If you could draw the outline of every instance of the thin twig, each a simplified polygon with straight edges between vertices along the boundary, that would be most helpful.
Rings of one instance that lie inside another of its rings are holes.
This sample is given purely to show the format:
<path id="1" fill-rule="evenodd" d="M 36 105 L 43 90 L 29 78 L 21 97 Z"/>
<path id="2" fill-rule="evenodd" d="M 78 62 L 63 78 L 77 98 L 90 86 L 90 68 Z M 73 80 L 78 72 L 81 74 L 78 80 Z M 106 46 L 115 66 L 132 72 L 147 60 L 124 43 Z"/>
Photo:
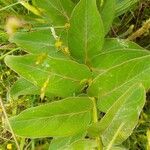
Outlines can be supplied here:
<path id="1" fill-rule="evenodd" d="M 15 51 L 19 50 L 21 48 L 16 48 L 12 50 L 5 54 L 0 57 L 0 61 L 1 60 L 6 56 L 14 52 Z"/>
<path id="2" fill-rule="evenodd" d="M 51 31 L 52 34 L 55 40 L 59 39 L 58 38 L 58 36 L 57 36 L 54 28 L 52 27 L 50 27 Z"/>
<path id="3" fill-rule="evenodd" d="M 11 4 L 0 9 L 0 11 L 5 11 L 3 10 L 9 9 L 14 6 L 20 4 L 20 2 L 16 2 L 16 3 Z"/>
<path id="4" fill-rule="evenodd" d="M 150 19 L 148 19 L 143 25 L 143 26 L 131 35 L 126 39 L 128 40 L 132 40 L 130 41 L 134 40 L 139 37 L 143 35 L 144 33 L 149 31 L 150 27 Z"/>
<path id="5" fill-rule="evenodd" d="M 2 110 L 4 114 L 4 116 L 8 125 L 9 128 L 11 132 L 12 136 L 14 139 L 16 146 L 18 150 L 21 150 L 18 143 L 15 135 L 9 121 L 5 108 L 1 97 L 0 98 L 0 103 Z"/>

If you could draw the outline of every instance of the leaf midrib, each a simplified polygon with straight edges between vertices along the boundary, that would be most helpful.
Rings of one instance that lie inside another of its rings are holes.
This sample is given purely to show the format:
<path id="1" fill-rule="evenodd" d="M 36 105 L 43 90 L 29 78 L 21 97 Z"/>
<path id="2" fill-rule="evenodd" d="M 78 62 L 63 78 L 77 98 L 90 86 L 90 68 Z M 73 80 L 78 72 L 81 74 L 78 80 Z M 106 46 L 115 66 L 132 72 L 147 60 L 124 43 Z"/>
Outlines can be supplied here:
<path id="1" fill-rule="evenodd" d="M 142 56 L 130 59 L 118 64 L 108 68 L 104 69 L 99 69 L 98 67 L 92 68 L 91 66 L 91 69 L 96 71 L 97 72 L 102 72 L 93 80 L 93 84 L 97 78 L 103 74 L 104 74 L 110 70 L 116 67 L 118 67 L 124 64 L 137 59 L 142 59 L 144 57 L 149 57 L 150 55 L 146 55 L 144 56 L 140 57 Z"/>
<path id="2" fill-rule="evenodd" d="M 49 116 L 45 117 L 38 117 L 38 116 L 35 118 L 30 118 L 32 119 L 28 118 L 30 119 L 24 119 L 23 121 L 23 118 L 18 118 L 22 120 L 15 120 L 15 122 L 25 121 L 29 121 L 38 120 L 36 119 L 40 120 L 53 118 L 58 117 L 56 118 L 60 117 L 64 117 L 67 116 L 65 117 L 69 116 L 73 116 L 82 114 L 90 112 L 92 109 L 91 107 L 90 109 L 84 110 L 86 111 L 81 111 L 77 113 L 73 113 L 63 114 L 52 115 L 48 117 Z M 24 114 L 19 114 L 22 115 Z"/>
<path id="3" fill-rule="evenodd" d="M 96 82 L 97 78 L 98 78 L 102 75 L 105 74 L 112 69 L 113 69 L 127 63 L 132 62 L 132 61 L 141 59 L 145 58 L 150 57 L 150 55 L 146 55 L 146 56 L 136 58 L 128 60 L 122 63 L 112 67 L 101 73 L 98 77 L 93 80 L 93 83 Z M 150 70 L 150 68 L 146 69 L 132 78 L 129 80 L 125 82 L 119 86 L 116 87 L 112 90 L 103 95 L 104 96 L 108 95 L 121 87 L 130 82 L 133 80 L 135 79 L 133 78 L 135 78 L 147 71 Z"/>
<path id="4" fill-rule="evenodd" d="M 35 45 L 39 46 L 37 45 L 42 45 L 47 46 L 54 47 L 54 45 L 49 43 L 45 43 L 41 41 L 40 43 L 40 41 L 36 42 L 35 42 L 31 40 L 23 40 L 19 39 L 19 41 L 21 41 L 22 43 L 22 41 L 26 43 L 31 43 L 31 45 Z M 37 43 L 38 43 L 39 44 L 37 44 Z"/>
<path id="5" fill-rule="evenodd" d="M 68 20 L 68 18 L 69 18 L 67 14 L 64 10 L 64 8 L 63 11 L 60 10 L 51 3 L 50 0 L 46 1 L 56 10 L 58 11 L 56 12 L 58 12 L 64 17 Z M 63 8 L 63 7 L 60 1 L 61 0 L 57 0 L 59 1 L 62 8 Z"/>
<path id="6" fill-rule="evenodd" d="M 110 111 L 119 100 L 126 95 L 126 93 L 130 90 L 129 88 L 126 92 L 121 95 L 109 109 L 106 113 L 106 114 L 102 119 L 102 121 L 105 120 L 106 116 L 107 118 L 107 113 L 111 112 Z M 117 109 L 114 116 L 111 120 L 109 124 L 102 132 L 102 134 L 110 127 L 115 118 L 117 113 L 122 107 L 118 108 L 120 109 Z M 128 95 L 128 96 L 132 96 L 131 95 L 133 92 Z M 126 101 L 126 100 L 122 103 L 124 104 Z M 103 123 L 102 122 L 102 124 L 103 124 Z M 100 125 L 101 125 L 101 124 L 100 123 Z"/>
<path id="7" fill-rule="evenodd" d="M 47 74 L 48 76 L 49 74 L 50 73 L 55 76 L 57 76 L 63 79 L 66 79 L 71 80 L 75 82 L 80 82 L 80 80 L 75 79 L 64 75 L 64 76 L 61 75 L 53 72 L 45 71 L 44 69 L 44 71 L 38 67 L 31 66 L 20 62 L 17 62 L 17 66 L 19 63 L 21 66 L 25 66 L 30 68 L 33 69 L 40 71 Z"/>
<path id="8" fill-rule="evenodd" d="M 87 6 L 87 0 L 84 2 L 86 2 L 85 7 L 86 8 L 85 11 L 85 19 L 84 17 L 85 21 L 84 19 L 85 23 L 84 21 L 85 25 L 85 31 L 84 38 L 85 36 L 84 43 L 85 41 L 84 46 L 85 58 L 84 62 L 86 63 L 84 64 L 87 64 L 88 56 L 87 48 L 88 46 L 87 47 L 88 37 L 88 29 L 87 31 L 88 27 L 88 23 L 87 25 L 88 20 L 88 16 L 87 11 L 88 13 Z"/>
<path id="9" fill-rule="evenodd" d="M 102 97 L 106 96 L 110 94 L 118 89 L 122 87 L 128 83 L 129 83 L 133 80 L 135 79 L 133 78 L 136 78 L 145 72 L 148 72 L 146 71 L 150 70 L 150 68 L 146 69 L 142 72 L 132 78 L 126 82 L 125 82 L 121 85 L 117 87 L 116 87 L 112 90 L 111 91 L 106 93 L 107 94 L 102 95 Z"/>
<path id="10" fill-rule="evenodd" d="M 146 53 L 150 55 L 150 52 L 147 50 L 133 49 L 125 49 L 121 50 L 121 47 L 119 50 L 119 48 L 115 50 L 105 51 L 95 56 L 91 59 L 91 61 L 95 59 L 97 57 L 104 55 L 111 54 L 109 53 L 123 52 L 127 51 L 128 53 L 128 51 L 131 52 L 141 52 L 142 53 L 143 52 L 146 56 Z"/>

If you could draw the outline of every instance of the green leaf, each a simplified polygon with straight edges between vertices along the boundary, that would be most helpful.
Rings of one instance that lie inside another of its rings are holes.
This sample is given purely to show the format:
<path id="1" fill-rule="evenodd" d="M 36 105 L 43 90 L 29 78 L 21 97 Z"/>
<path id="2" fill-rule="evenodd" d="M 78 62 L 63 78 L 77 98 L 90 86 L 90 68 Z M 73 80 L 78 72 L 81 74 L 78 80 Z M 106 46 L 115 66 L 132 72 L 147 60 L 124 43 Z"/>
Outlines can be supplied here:
<path id="1" fill-rule="evenodd" d="M 12 128 L 16 135 L 20 136 L 33 138 L 48 137 L 59 137 L 72 136 L 78 133 L 85 131 L 91 120 L 91 113 L 90 115 L 93 105 L 91 99 L 84 97 L 72 97 L 65 99 L 55 102 L 31 108 L 24 111 L 18 115 L 14 117 L 10 118 L 10 121 Z"/>
<path id="2" fill-rule="evenodd" d="M 150 52 L 146 50 L 136 49 L 116 49 L 118 50 L 105 51 L 102 53 L 101 53 L 92 59 L 92 65 L 96 68 L 100 70 L 100 72 L 101 72 L 113 67 L 125 62 L 126 61 L 136 58 L 148 55 L 150 55 Z"/>
<path id="3" fill-rule="evenodd" d="M 71 22 L 71 27 L 70 27 L 68 40 L 69 46 L 70 51 L 72 56 L 79 61 L 88 65 L 91 59 L 91 58 L 100 53 L 100 51 L 101 51 L 104 39 L 104 32 L 102 20 L 96 6 L 96 0 L 81 0 L 77 5 L 74 10 L 72 14 L 70 24 Z"/>
<path id="4" fill-rule="evenodd" d="M 134 83 L 138 83 L 138 82 L 143 84 L 146 90 L 148 90 L 150 86 L 150 77 L 149 79 L 150 71 L 150 55 L 145 55 L 147 56 L 143 56 L 136 58 L 131 59 L 124 62 L 116 66 L 110 68 L 98 75 L 93 81 L 90 86 L 88 90 L 89 95 L 92 96 L 97 96 L 98 100 L 98 108 L 102 111 L 106 112 L 112 105 L 115 101 L 121 95 Z"/>
<path id="5" fill-rule="evenodd" d="M 75 94 L 79 94 L 81 91 L 84 85 L 81 84 L 81 81 L 84 80 L 91 78 L 91 73 L 89 69 L 84 65 L 76 63 L 75 61 L 57 58 L 41 56 L 42 55 L 27 55 L 23 56 L 7 56 L 5 59 L 6 64 L 13 70 L 19 74 L 21 76 L 35 85 L 41 89 L 44 88 L 44 92 L 51 95 L 63 97 L 72 96 Z"/>
<path id="6" fill-rule="evenodd" d="M 104 4 L 101 6 L 103 7 L 99 6 L 100 10 L 100 12 L 103 22 L 105 30 L 105 36 L 107 34 L 110 29 L 111 26 L 115 15 L 115 6 L 116 0 L 104 0 Z M 100 0 L 99 5 L 101 5 L 101 0 Z"/>
<path id="7" fill-rule="evenodd" d="M 81 0 L 71 0 L 76 4 Z"/>
<path id="8" fill-rule="evenodd" d="M 10 40 L 11 42 L 16 43 L 19 47 L 23 48 L 26 52 L 33 54 L 41 54 L 45 53 L 51 56 L 56 57 L 65 57 L 65 56 L 56 50 L 55 45 L 55 40 L 53 36 L 52 35 L 50 30 L 37 30 L 39 31 L 27 32 L 18 32 L 14 34 Z"/>
<path id="9" fill-rule="evenodd" d="M 115 9 L 115 16 L 117 17 L 128 11 L 132 8 L 133 8 L 133 6 L 140 0 L 115 0 L 115 5 L 116 3 L 114 10 L 110 9 L 112 10 L 108 9 L 110 11 L 105 12 L 108 13 L 113 12 Z M 100 6 L 101 8 L 100 4 L 102 3 L 102 0 L 97 0 L 97 4 L 100 11 Z M 76 5 L 79 1 L 80 0 L 72 0 Z M 107 0 L 103 0 L 103 5 L 105 5 L 108 1 Z M 111 6 L 107 6 L 110 8 L 111 8 Z M 110 1 L 111 3 L 111 0 Z"/>
<path id="10" fill-rule="evenodd" d="M 60 150 L 65 149 L 63 148 L 72 144 L 72 143 L 76 141 L 84 138 L 85 136 L 85 132 L 84 134 L 82 133 L 83 134 L 80 133 L 74 136 L 68 137 L 57 138 L 52 140 L 50 144 L 49 150 Z"/>
<path id="11" fill-rule="evenodd" d="M 40 1 L 38 0 L 34 0 L 34 5 L 41 9 L 43 13 L 46 20 L 53 25 L 65 25 L 65 23 L 69 22 L 71 13 L 74 7 L 74 5 L 72 1 L 70 0 L 44 0 Z"/>
<path id="12" fill-rule="evenodd" d="M 134 4 L 135 4 L 140 0 L 116 0 L 116 16 L 119 16 L 128 11 L 130 11 L 128 10 L 132 8 Z"/>
<path id="13" fill-rule="evenodd" d="M 146 97 L 146 93 L 144 87 L 141 85 L 143 84 L 134 84 L 118 98 L 115 102 L 108 110 L 103 118 L 98 123 L 93 125 L 95 130 L 96 128 L 98 133 L 102 136 L 103 145 L 107 147 L 106 150 L 112 150 L 113 145 L 118 145 L 122 143 L 124 141 L 130 136 L 138 121 L 139 116 L 145 103 Z M 92 132 L 92 128 L 91 126 L 91 130 Z"/>
<path id="14" fill-rule="evenodd" d="M 122 146 L 123 147 L 119 146 L 121 147 L 117 146 L 113 146 L 115 147 L 111 147 L 111 150 L 128 150 L 128 149 Z M 104 147 L 104 150 L 107 150 L 107 147 Z"/>
<path id="15" fill-rule="evenodd" d="M 80 140 L 76 142 L 75 142 L 69 146 L 65 147 L 64 150 L 95 150 L 97 146 L 96 141 L 94 140 Z"/>
<path id="16" fill-rule="evenodd" d="M 40 95 L 40 88 L 39 88 L 32 83 L 28 81 L 23 78 L 19 78 L 12 86 L 8 94 L 9 94 L 10 98 L 14 99 L 14 100 L 18 99 L 19 96 L 30 95 Z M 50 97 L 54 96 L 47 93 L 45 93 L 46 96 Z"/>
<path id="17" fill-rule="evenodd" d="M 104 42 L 103 49 L 103 51 L 107 51 L 119 49 L 144 49 L 141 47 L 137 44 L 131 41 L 123 40 L 124 39 L 112 38 L 106 38 Z"/>
<path id="18" fill-rule="evenodd" d="M 14 99 L 18 99 L 19 96 L 24 95 L 39 95 L 40 93 L 40 89 L 30 82 L 22 78 L 21 78 L 17 80 L 11 88 L 9 93 L 11 98 Z"/>

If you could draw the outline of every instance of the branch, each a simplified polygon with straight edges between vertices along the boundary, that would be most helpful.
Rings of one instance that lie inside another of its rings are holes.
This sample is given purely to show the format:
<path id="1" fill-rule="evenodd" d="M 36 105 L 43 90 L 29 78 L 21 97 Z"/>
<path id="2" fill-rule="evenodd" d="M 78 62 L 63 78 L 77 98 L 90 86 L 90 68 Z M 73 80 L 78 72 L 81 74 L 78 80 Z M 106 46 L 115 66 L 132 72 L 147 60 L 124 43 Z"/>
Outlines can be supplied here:
<path id="1" fill-rule="evenodd" d="M 131 35 L 126 39 L 128 40 L 132 40 L 130 41 L 134 40 L 139 37 L 143 35 L 144 33 L 149 31 L 150 27 L 150 17 L 143 25 L 143 26 Z"/>
<path id="2" fill-rule="evenodd" d="M 16 144 L 18 150 L 20 150 L 20 148 L 15 135 L 9 121 L 6 111 L 4 105 L 2 101 L 2 98 L 0 96 L 0 103 L 2 110 L 4 114 L 4 116 L 8 125 L 13 137 Z"/>

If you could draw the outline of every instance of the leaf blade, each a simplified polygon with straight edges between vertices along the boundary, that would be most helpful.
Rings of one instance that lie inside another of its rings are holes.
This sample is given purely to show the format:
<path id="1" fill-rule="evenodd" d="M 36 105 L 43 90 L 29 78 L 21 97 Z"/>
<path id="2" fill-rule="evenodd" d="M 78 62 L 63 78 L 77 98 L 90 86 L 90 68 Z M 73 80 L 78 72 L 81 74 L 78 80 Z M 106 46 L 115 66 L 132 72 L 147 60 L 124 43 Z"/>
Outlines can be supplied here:
<path id="1" fill-rule="evenodd" d="M 102 47 L 104 39 L 104 34 L 103 24 L 99 13 L 97 9 L 96 2 L 96 0 L 81 0 L 77 5 L 74 10 L 71 17 L 71 22 L 70 20 L 71 26 L 69 32 L 69 48 L 72 56 L 82 63 L 84 63 L 88 64 L 93 56 L 99 53 Z M 80 20 L 80 22 L 77 21 Z"/>
<path id="2" fill-rule="evenodd" d="M 71 60 L 63 59 L 52 57 L 48 57 L 41 58 L 41 55 L 27 55 L 23 56 L 8 56 L 5 58 L 5 62 L 7 65 L 21 76 L 32 83 L 37 86 L 41 89 L 46 86 L 45 92 L 48 94 L 62 97 L 73 96 L 73 95 L 81 92 L 83 86 L 85 86 L 80 83 L 83 79 L 86 79 L 91 78 L 91 73 L 89 69 L 84 65 L 76 63 L 76 62 Z"/>
<path id="3" fill-rule="evenodd" d="M 150 55 L 150 52 L 146 50 L 136 49 L 115 49 L 117 50 L 105 51 L 103 52 L 93 58 L 92 61 L 93 66 L 98 69 L 103 70 L 103 71 L 113 67 L 130 60 L 136 58 L 148 55 Z"/>
<path id="4" fill-rule="evenodd" d="M 19 79 L 15 82 L 11 88 L 9 93 L 11 98 L 15 100 L 16 98 L 17 100 L 19 96 L 26 95 L 39 95 L 40 93 L 40 89 L 38 89 L 35 85 L 28 81 L 22 78 Z"/>
<path id="5" fill-rule="evenodd" d="M 103 7 L 100 6 L 100 12 L 103 22 L 105 30 L 105 36 L 109 31 L 111 26 L 114 18 L 115 16 L 115 6 L 116 0 L 105 0 L 103 5 L 101 6 Z M 97 3 L 99 4 L 100 5 L 101 1 Z"/>
<path id="6" fill-rule="evenodd" d="M 67 150 L 71 150 L 69 149 L 74 150 L 84 150 L 82 149 L 90 150 L 94 150 L 97 146 L 96 141 L 94 140 L 79 140 L 75 142 L 68 146 L 63 149 Z"/>
<path id="7" fill-rule="evenodd" d="M 81 131 L 86 130 L 87 127 L 90 122 L 91 118 L 90 112 L 93 106 L 92 102 L 89 98 L 83 97 L 82 98 L 78 97 L 72 97 L 65 99 L 55 102 L 32 108 L 30 108 L 24 111 L 17 116 L 10 119 L 10 122 L 15 133 L 20 136 L 26 137 L 30 137 L 34 138 L 39 137 L 60 137 L 71 136 L 81 132 Z M 80 103 L 82 105 L 77 105 Z"/>
<path id="8" fill-rule="evenodd" d="M 115 38 L 105 38 L 104 44 L 103 47 L 103 51 L 107 51 L 119 49 L 144 49 L 142 47 L 135 43 L 134 42 L 121 39 Z"/>
<path id="9" fill-rule="evenodd" d="M 103 111 L 105 112 L 115 101 L 119 96 L 135 82 L 139 82 L 143 84 L 147 91 L 150 86 L 150 82 L 149 78 L 150 70 L 150 55 L 145 55 L 147 56 L 143 56 L 129 60 L 123 63 L 113 67 L 107 70 L 102 73 L 97 77 L 94 80 L 91 84 L 89 88 L 88 93 L 92 96 L 94 95 L 98 97 L 98 108 Z"/>
<path id="10" fill-rule="evenodd" d="M 52 1 L 46 0 L 42 0 L 42 2 L 37 0 L 34 0 L 34 5 L 41 9 L 44 15 L 45 19 L 53 25 L 65 25 L 65 23 L 69 22 L 71 13 L 73 8 L 74 8 L 74 5 L 72 1 L 70 0 L 50 0 Z"/>
<path id="11" fill-rule="evenodd" d="M 41 30 L 30 32 L 16 32 L 10 39 L 10 41 L 16 44 L 20 47 L 25 51 L 28 53 L 33 54 L 46 54 L 53 57 L 64 58 L 68 58 L 64 54 L 57 50 L 55 46 L 55 42 L 56 42 L 50 30 L 50 29 L 48 30 Z"/>
<path id="12" fill-rule="evenodd" d="M 127 11 L 131 8 L 134 6 L 132 5 L 134 5 L 139 1 L 137 0 L 116 0 L 116 5 L 117 3 L 116 8 L 116 16 L 120 16 L 121 15 Z"/>
<path id="13" fill-rule="evenodd" d="M 114 145 L 118 145 L 120 144 L 130 136 L 138 121 L 139 116 L 145 103 L 146 97 L 146 93 L 144 88 L 142 84 L 134 84 L 121 95 L 115 102 L 107 111 L 104 117 L 98 123 L 94 124 L 90 127 L 89 131 L 92 132 L 93 128 L 94 128 L 96 135 L 99 134 L 97 135 L 101 134 L 103 142 L 105 147 L 110 150 Z"/>

